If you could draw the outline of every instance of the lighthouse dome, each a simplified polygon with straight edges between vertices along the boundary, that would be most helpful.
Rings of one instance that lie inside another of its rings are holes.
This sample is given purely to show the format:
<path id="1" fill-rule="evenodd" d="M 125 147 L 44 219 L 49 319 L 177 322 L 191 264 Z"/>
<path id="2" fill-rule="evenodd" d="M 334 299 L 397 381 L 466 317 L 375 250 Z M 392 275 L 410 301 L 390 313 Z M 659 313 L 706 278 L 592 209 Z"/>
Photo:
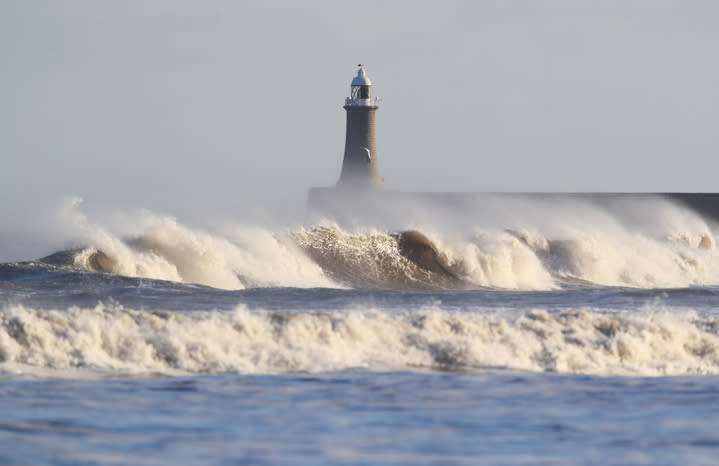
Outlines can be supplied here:
<path id="1" fill-rule="evenodd" d="M 366 75 L 364 68 L 361 65 L 357 74 L 353 79 L 351 83 L 352 86 L 371 86 L 371 80 Z"/>

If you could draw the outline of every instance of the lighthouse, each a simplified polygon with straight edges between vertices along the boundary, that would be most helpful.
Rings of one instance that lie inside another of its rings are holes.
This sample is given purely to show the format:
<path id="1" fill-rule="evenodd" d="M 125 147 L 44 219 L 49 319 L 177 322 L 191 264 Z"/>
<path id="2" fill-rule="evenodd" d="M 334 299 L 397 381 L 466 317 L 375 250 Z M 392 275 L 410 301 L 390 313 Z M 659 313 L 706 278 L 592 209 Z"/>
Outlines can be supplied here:
<path id="1" fill-rule="evenodd" d="M 345 99 L 346 121 L 346 136 L 343 162 L 340 177 L 337 184 L 339 188 L 372 189 L 383 187 L 383 181 L 380 175 L 376 149 L 375 126 L 375 117 L 378 106 L 378 98 L 372 96 L 371 88 L 372 84 L 364 69 L 364 65 L 359 64 L 357 74 L 352 80 L 351 85 L 350 96 Z"/>

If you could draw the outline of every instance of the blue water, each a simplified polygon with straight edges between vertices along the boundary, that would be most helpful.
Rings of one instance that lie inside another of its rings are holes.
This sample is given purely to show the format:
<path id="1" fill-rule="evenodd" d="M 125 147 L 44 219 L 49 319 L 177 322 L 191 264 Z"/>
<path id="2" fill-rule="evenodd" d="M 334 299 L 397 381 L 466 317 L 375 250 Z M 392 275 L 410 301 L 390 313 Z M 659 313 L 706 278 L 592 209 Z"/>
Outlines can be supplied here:
<path id="1" fill-rule="evenodd" d="M 347 370 L 333 373 L 278 375 L 217 375 L 168 378 L 164 377 L 111 380 L 5 380 L 2 384 L 0 439 L 3 463 L 112 463 L 135 464 L 179 463 L 280 464 L 459 464 L 576 463 L 615 464 L 638 463 L 710 464 L 716 461 L 719 444 L 719 377 L 629 378 L 493 372 L 484 373 Z"/>

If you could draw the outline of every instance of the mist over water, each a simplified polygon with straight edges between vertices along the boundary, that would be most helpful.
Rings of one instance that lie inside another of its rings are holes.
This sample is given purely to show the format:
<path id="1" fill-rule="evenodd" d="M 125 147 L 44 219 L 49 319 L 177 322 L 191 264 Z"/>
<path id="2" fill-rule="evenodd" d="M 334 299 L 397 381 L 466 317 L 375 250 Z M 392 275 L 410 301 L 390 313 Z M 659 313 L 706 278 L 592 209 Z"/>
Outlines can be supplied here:
<path id="1" fill-rule="evenodd" d="M 134 213 L 114 212 L 98 220 L 84 213 L 79 198 L 65 200 L 49 220 L 48 242 L 63 245 L 45 263 L 113 274 L 199 284 L 225 289 L 283 286 L 307 288 L 330 287 L 406 289 L 485 289 L 546 290 L 579 285 L 664 288 L 719 284 L 719 256 L 715 244 L 715 226 L 690 209 L 657 196 L 599 202 L 578 198 L 546 199 L 493 194 L 467 206 L 408 200 L 404 205 L 376 206 L 370 218 L 359 206 L 347 206 L 345 218 L 309 217 L 301 224 L 285 225 L 225 221 L 208 227 L 184 224 L 182 220 L 145 211 Z"/>

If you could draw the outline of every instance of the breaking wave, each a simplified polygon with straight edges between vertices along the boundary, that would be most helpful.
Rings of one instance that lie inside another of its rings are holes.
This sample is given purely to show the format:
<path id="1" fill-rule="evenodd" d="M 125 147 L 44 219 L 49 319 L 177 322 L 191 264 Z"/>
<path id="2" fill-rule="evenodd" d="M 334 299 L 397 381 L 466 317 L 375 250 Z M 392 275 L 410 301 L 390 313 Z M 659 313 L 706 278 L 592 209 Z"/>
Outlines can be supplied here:
<path id="1" fill-rule="evenodd" d="M 418 223 L 403 223 L 411 228 L 350 227 L 327 222 L 315 226 L 272 228 L 253 225 L 232 225 L 211 232 L 185 226 L 171 218 L 150 216 L 131 232 L 121 234 L 91 222 L 73 206 L 69 209 L 75 243 L 85 246 L 44 257 L 42 263 L 77 267 L 92 271 L 208 285 L 215 288 L 234 289 L 275 286 L 298 287 L 339 287 L 393 289 L 483 289 L 546 290 L 578 285 L 662 288 L 719 284 L 719 260 L 714 231 L 698 214 L 672 203 L 647 200 L 620 203 L 611 209 L 578 202 L 542 202 L 524 200 L 520 203 L 501 202 L 485 212 L 473 212 L 470 208 L 458 213 L 460 220 L 437 216 Z"/>
<path id="2" fill-rule="evenodd" d="M 578 284 L 651 288 L 719 283 L 719 255 L 715 249 L 713 236 L 708 232 L 692 235 L 685 234 L 656 238 L 641 235 L 616 241 L 604 235 L 577 233 L 575 237 L 550 239 L 540 234 L 514 230 L 478 232 L 468 238 L 458 239 L 413 230 L 395 233 L 374 232 L 350 233 L 335 225 L 301 229 L 279 233 L 257 227 L 236 228 L 234 236 L 219 236 L 182 227 L 174 221 L 166 219 L 149 228 L 139 236 L 129 240 L 114 238 L 89 247 L 60 253 L 41 259 L 45 264 L 70 265 L 92 271 L 202 284 L 218 288 L 235 289 L 264 286 L 384 288 L 388 289 L 471 289 L 490 288 L 528 290 L 550 289 Z"/>
<path id="3" fill-rule="evenodd" d="M 234 312 L 147 312 L 98 304 L 96 308 L 72 308 L 66 311 L 51 311 L 9 306 L 0 312 L 0 361 L 5 372 L 48 373 L 59 377 L 77 370 L 102 376 L 120 375 L 222 373 L 266 374 L 327 371 L 360 368 L 372 370 L 416 370 L 493 371 L 502 370 L 583 374 L 660 376 L 669 375 L 719 374 L 719 321 L 688 312 L 674 313 L 632 312 L 608 314 L 591 310 L 551 313 L 537 309 L 517 314 L 452 312 L 438 308 L 424 309 L 410 313 L 396 313 L 375 309 L 321 313 L 279 313 L 238 307 Z"/>
<path id="4" fill-rule="evenodd" d="M 171 218 L 161 218 L 152 221 L 140 234 L 125 239 L 113 235 L 105 230 L 93 231 L 86 240 L 90 246 L 57 253 L 39 260 L 43 263 L 62 266 L 72 266 L 91 271 L 207 285 L 215 288 L 232 289 L 241 289 L 260 286 L 320 287 L 337 287 L 335 283 L 328 279 L 320 267 L 309 259 L 289 235 L 254 226 L 235 226 L 223 235 L 209 233 L 184 227 Z"/>

